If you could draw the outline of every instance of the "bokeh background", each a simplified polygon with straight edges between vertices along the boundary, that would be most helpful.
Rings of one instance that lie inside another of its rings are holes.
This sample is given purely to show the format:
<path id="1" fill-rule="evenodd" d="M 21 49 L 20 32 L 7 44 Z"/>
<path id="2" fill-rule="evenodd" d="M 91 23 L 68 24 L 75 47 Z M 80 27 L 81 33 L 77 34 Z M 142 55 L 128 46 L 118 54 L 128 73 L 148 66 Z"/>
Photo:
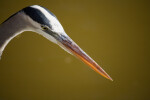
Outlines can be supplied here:
<path id="1" fill-rule="evenodd" d="M 63 26 L 67 34 L 86 52 L 98 63 L 105 69 L 105 71 L 115 80 L 112 82 L 104 78 L 92 70 L 76 58 L 65 52 L 58 46 L 48 41 L 48 40 L 37 34 L 32 32 L 25 32 L 15 38 L 9 43 L 4 52 L 0 61 L 0 100 L 150 100 L 150 66 L 149 62 L 150 54 L 150 4 L 148 0 L 0 0 L 0 24 L 11 15 L 23 8 L 27 6 L 36 4 L 41 5 L 47 8 L 55 14 Z"/>

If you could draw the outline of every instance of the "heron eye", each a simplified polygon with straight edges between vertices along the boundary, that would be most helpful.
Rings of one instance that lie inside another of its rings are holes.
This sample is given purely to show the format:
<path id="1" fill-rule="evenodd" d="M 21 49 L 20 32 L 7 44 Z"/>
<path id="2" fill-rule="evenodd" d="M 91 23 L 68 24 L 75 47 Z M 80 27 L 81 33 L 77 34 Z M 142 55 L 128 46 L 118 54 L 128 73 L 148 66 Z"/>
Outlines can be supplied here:
<path id="1" fill-rule="evenodd" d="M 41 25 L 42 30 L 48 30 L 48 27 Z"/>

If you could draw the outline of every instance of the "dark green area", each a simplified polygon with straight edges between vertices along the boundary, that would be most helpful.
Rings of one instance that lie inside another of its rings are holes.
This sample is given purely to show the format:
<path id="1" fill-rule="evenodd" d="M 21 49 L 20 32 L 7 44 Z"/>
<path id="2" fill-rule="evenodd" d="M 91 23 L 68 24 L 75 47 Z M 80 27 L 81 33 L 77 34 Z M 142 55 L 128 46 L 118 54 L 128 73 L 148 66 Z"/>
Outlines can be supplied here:
<path id="1" fill-rule="evenodd" d="M 149 100 L 150 80 L 150 66 L 149 62 L 150 54 L 150 13 L 149 6 L 150 2 L 147 0 L 0 0 L 0 24 L 10 16 L 26 6 L 37 4 L 46 7 L 55 14 L 65 29 L 67 34 L 105 70 L 115 81 L 112 82 L 104 78 L 92 70 L 86 65 L 74 57 L 65 52 L 56 45 L 50 42 L 38 34 L 31 32 L 26 32 L 18 36 L 9 43 L 4 52 L 0 61 L 0 100 Z"/>

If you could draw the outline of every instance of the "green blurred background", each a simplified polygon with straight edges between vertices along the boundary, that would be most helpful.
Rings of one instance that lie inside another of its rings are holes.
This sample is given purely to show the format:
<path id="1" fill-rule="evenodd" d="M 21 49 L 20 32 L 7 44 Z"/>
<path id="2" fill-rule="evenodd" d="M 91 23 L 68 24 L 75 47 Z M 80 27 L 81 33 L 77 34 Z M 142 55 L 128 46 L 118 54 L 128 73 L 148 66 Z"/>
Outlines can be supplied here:
<path id="1" fill-rule="evenodd" d="M 149 0 L 0 0 L 0 23 L 1 23 L 14 13 L 27 6 L 36 4 L 41 5 L 47 8 L 55 14 L 63 26 L 67 34 L 86 52 L 98 63 L 105 69 L 105 71 L 115 80 L 112 82 L 104 78 L 92 70 L 76 58 L 65 52 L 58 46 L 50 42 L 41 36 L 32 32 L 25 32 L 12 40 L 8 45 L 5 50 L 0 61 L 0 100 L 150 100 L 150 80 L 149 76 L 150 64 L 149 65 L 150 51 L 150 4 Z"/>

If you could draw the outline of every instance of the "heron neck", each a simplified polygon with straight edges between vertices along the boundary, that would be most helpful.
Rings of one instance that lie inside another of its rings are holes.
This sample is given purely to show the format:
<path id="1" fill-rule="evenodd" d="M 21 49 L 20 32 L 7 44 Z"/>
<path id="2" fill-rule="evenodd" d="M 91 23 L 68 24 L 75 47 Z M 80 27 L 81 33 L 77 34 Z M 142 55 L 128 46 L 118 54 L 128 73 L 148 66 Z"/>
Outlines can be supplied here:
<path id="1" fill-rule="evenodd" d="M 11 39 L 12 39 L 17 35 L 24 31 L 25 25 L 24 26 L 23 21 L 19 14 L 16 14 L 10 18 L 0 25 L 0 58 L 4 49 Z"/>

